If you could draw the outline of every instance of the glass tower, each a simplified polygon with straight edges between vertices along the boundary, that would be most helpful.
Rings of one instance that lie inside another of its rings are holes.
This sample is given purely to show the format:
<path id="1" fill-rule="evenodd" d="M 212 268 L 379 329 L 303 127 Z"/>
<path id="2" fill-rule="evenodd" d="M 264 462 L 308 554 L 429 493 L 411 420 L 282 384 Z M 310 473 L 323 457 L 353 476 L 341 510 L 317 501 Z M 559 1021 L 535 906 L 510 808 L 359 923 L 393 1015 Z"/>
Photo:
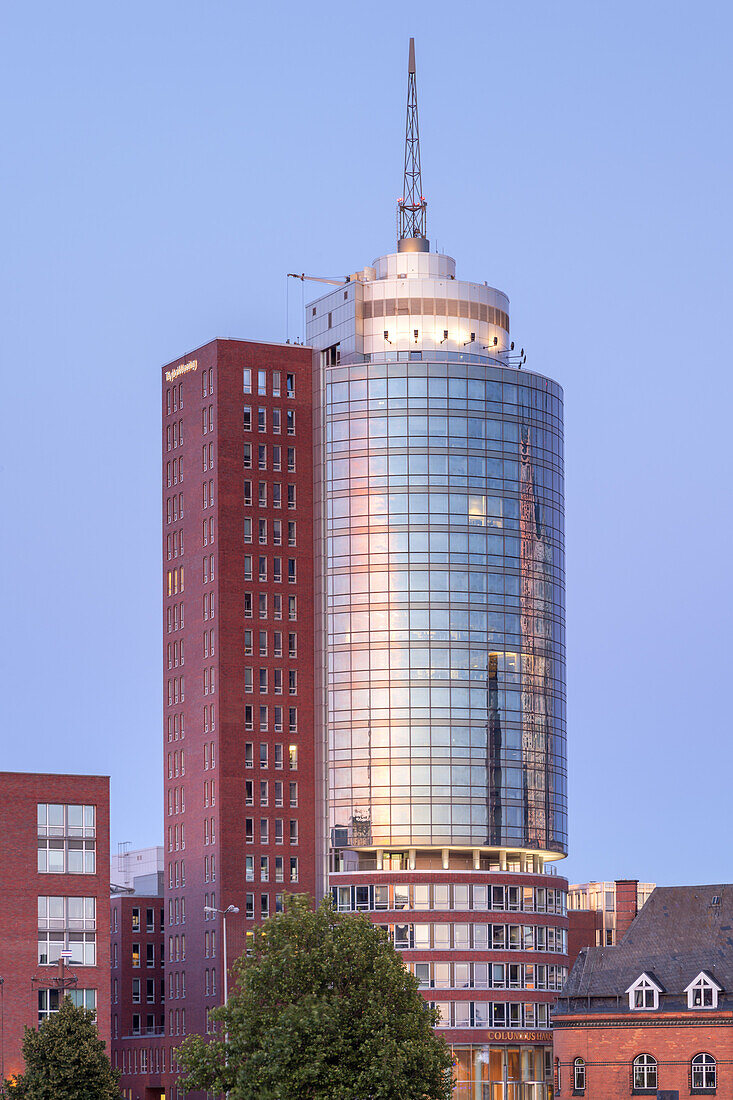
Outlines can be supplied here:
<path id="1" fill-rule="evenodd" d="M 553 380 L 528 370 L 510 338 L 508 297 L 486 284 L 458 280 L 454 259 L 428 250 L 421 190 L 409 181 L 416 222 L 402 215 L 397 251 L 379 259 L 307 306 L 306 340 L 318 353 L 314 374 L 317 662 L 316 729 L 322 799 L 323 890 L 330 889 L 339 910 L 363 910 L 387 928 L 431 1001 L 437 1003 L 456 1058 L 457 1095 L 466 1098 L 549 1098 L 553 1093 L 548 1009 L 566 977 L 566 886 L 551 862 L 566 855 L 567 834 L 562 389 Z M 411 95 L 414 91 L 414 54 L 411 49 Z"/>

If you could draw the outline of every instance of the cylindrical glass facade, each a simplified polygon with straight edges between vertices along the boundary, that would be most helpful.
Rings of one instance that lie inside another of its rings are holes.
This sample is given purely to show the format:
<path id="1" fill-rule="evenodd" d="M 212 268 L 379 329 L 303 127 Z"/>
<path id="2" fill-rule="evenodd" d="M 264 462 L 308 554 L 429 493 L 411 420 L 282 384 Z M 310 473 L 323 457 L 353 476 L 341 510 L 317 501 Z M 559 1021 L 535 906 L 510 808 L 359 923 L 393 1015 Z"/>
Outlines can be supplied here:
<path id="1" fill-rule="evenodd" d="M 549 379 L 475 356 L 432 356 L 428 362 L 404 352 L 400 359 L 353 363 L 324 371 L 321 390 L 323 547 L 321 564 L 327 670 L 325 709 L 330 841 L 333 848 L 445 847 L 522 849 L 549 854 L 564 854 L 567 840 L 566 793 L 562 389 Z"/>

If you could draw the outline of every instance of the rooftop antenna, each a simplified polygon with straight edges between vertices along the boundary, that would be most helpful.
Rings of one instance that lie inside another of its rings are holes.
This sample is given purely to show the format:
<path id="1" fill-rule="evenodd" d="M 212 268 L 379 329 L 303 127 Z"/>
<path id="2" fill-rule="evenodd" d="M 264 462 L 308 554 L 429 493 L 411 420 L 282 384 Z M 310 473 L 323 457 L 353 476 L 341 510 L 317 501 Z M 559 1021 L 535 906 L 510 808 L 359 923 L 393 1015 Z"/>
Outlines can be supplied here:
<path id="1" fill-rule="evenodd" d="M 422 194 L 415 55 L 414 38 L 410 38 L 409 47 L 406 129 L 403 196 L 398 203 L 398 252 L 429 252 L 429 242 L 426 236 L 426 201 Z"/>

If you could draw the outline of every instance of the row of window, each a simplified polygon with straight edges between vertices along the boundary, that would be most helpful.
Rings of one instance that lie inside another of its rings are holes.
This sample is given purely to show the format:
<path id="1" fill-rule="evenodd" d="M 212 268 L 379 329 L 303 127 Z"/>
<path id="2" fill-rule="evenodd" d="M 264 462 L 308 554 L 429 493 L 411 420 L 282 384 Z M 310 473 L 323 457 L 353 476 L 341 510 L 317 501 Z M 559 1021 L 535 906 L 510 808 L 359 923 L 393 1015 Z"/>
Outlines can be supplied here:
<path id="1" fill-rule="evenodd" d="M 259 882 L 270 882 L 270 869 L 271 857 L 267 855 L 259 855 Z M 285 881 L 285 856 L 274 856 L 274 879 L 276 883 Z M 299 856 L 289 856 L 289 882 L 295 882 L 299 881 Z M 255 881 L 255 865 L 257 857 L 248 854 L 245 858 L 246 881 Z"/>
<path id="2" fill-rule="evenodd" d="M 297 707 L 284 708 L 275 704 L 273 708 L 274 719 L 273 728 L 275 732 L 283 731 L 283 713 L 287 708 L 288 716 L 288 731 L 292 734 L 298 732 L 298 720 Z M 245 703 L 244 714 L 246 731 L 254 731 L 254 705 Z M 260 705 L 258 709 L 259 715 L 259 729 L 262 733 L 268 730 L 269 712 L 268 706 Z"/>
<path id="3" fill-rule="evenodd" d="M 140 1048 L 136 1043 L 131 1049 L 125 1048 L 120 1052 L 114 1050 L 114 1067 L 121 1070 L 122 1075 L 156 1073 L 166 1073 L 165 1047 Z M 155 1017 L 152 1013 L 147 1016 L 148 1024 L 142 1026 L 140 1014 L 132 1014 L 132 1036 L 138 1036 L 144 1034 L 162 1034 L 163 1030 L 155 1025 Z M 186 1034 L 185 1019 L 185 1008 L 180 1012 L 183 1019 L 183 1029 L 179 1031 L 180 1027 L 179 1009 L 175 1013 L 177 1026 L 174 1033 L 174 1012 L 170 1013 L 170 1034 Z M 128 1100 L 132 1100 L 134 1090 L 130 1089 L 128 1094 L 124 1089 L 122 1094 Z M 117 1015 L 113 1022 L 113 1037 L 117 1038 Z M 184 1095 L 181 1091 L 177 1090 L 179 1097 Z"/>
<path id="4" fill-rule="evenodd" d="M 259 821 L 259 843 L 264 845 L 271 843 L 269 823 L 269 819 L 262 817 Z M 252 845 L 255 841 L 255 818 L 245 817 L 245 842 Z M 284 819 L 275 818 L 274 823 L 274 831 L 273 838 L 275 844 L 284 844 Z M 289 819 L 289 845 L 297 845 L 299 841 L 299 825 L 297 820 Z"/>
<path id="5" fill-rule="evenodd" d="M 168 741 L 183 739 L 185 738 L 185 714 L 181 713 L 167 716 L 167 735 Z"/>
<path id="6" fill-rule="evenodd" d="M 62 991 L 58 989 L 38 989 L 38 1023 L 39 1027 L 53 1014 L 59 1011 L 63 998 L 69 996 L 74 1006 L 96 1011 L 97 1003 L 97 993 L 96 989 L 74 988 L 68 988 Z"/>
<path id="7" fill-rule="evenodd" d="M 283 595 L 275 592 L 272 596 L 273 618 L 278 621 L 283 619 Z M 245 618 L 252 618 L 255 603 L 254 598 L 254 593 L 246 591 L 243 595 L 243 612 Z M 268 619 L 268 593 L 259 592 L 257 596 L 258 615 L 260 619 Z M 297 596 L 287 596 L 287 618 L 291 621 L 297 620 Z"/>
<path id="8" fill-rule="evenodd" d="M 168 788 L 167 796 L 168 812 L 168 816 L 185 812 L 185 789 L 182 785 L 181 787 L 172 787 Z"/>
<path id="9" fill-rule="evenodd" d="M 42 803 L 37 805 L 37 836 L 42 837 L 96 837 L 96 809 L 95 805 L 75 804 L 50 804 Z"/>
<path id="10" fill-rule="evenodd" d="M 270 387 L 269 392 L 270 396 L 276 397 L 285 396 L 290 399 L 295 399 L 295 375 L 289 372 L 285 373 L 285 390 L 282 394 L 282 374 L 280 370 L 272 370 L 269 374 Z M 258 368 L 254 374 L 256 378 L 257 394 L 261 396 L 268 396 L 268 371 Z M 252 393 L 253 377 L 253 372 L 251 368 L 243 368 L 243 393 Z"/>
<path id="11" fill-rule="evenodd" d="M 277 657 L 283 657 L 283 635 L 281 631 L 274 631 L 272 639 L 272 656 Z M 268 656 L 269 649 L 268 644 L 268 630 L 260 629 L 258 633 L 258 650 L 259 656 L 264 657 Z M 288 649 L 287 654 L 289 658 L 294 659 L 298 657 L 298 637 L 296 632 L 288 632 Z M 244 655 L 253 655 L 254 650 L 252 629 L 244 629 Z"/>
<path id="12" fill-rule="evenodd" d="M 495 1001 L 458 1001 L 456 1002 L 431 1002 L 432 1007 L 437 1008 L 440 1013 L 437 1028 L 523 1028 L 546 1028 L 550 1026 L 549 1005 L 530 1002 Z"/>
<path id="13" fill-rule="evenodd" d="M 259 693 L 264 694 L 268 693 L 269 687 L 269 672 L 272 671 L 273 690 L 275 694 L 283 694 L 283 669 L 277 668 L 271 670 L 261 667 L 258 671 L 257 681 Z M 287 672 L 288 695 L 297 695 L 298 671 L 290 668 Z M 244 666 L 244 693 L 252 693 L 254 682 L 254 669 L 250 666 Z M 261 722 L 259 728 L 263 728 Z"/>
<path id="14" fill-rule="evenodd" d="M 184 496 L 182 492 L 178 494 L 174 494 L 166 499 L 166 522 L 170 523 L 184 518 Z"/>
<path id="15" fill-rule="evenodd" d="M 72 953 L 66 959 L 67 965 L 96 966 L 96 932 L 74 932 L 66 930 L 54 931 L 44 931 L 38 930 L 38 965 L 57 965 L 63 951 Z"/>
<path id="16" fill-rule="evenodd" d="M 182 418 L 178 421 L 175 421 L 166 427 L 166 450 L 169 451 L 183 445 L 184 439 L 184 422 Z"/>
<path id="17" fill-rule="evenodd" d="M 718 1005 L 718 995 L 723 989 L 706 971 L 702 971 L 683 989 L 687 996 L 688 1009 L 716 1009 Z M 642 1011 L 657 1010 L 660 1005 L 660 996 L 664 991 L 654 978 L 643 972 L 626 991 L 629 999 L 629 1008 L 633 1011 Z"/>
<path id="18" fill-rule="evenodd" d="M 717 1066 L 716 1059 L 708 1053 L 699 1053 L 692 1058 L 689 1065 L 690 1075 L 690 1086 L 694 1090 L 713 1092 L 717 1089 Z M 654 1092 L 658 1089 L 659 1071 L 658 1062 L 652 1055 L 644 1053 L 637 1056 L 633 1061 L 631 1069 L 632 1087 L 634 1091 L 647 1091 Z M 586 1061 L 580 1057 L 576 1057 L 572 1064 L 572 1085 L 575 1094 L 583 1094 L 588 1084 L 589 1075 Z M 558 1060 L 556 1067 L 558 1094 L 562 1087 L 562 1066 Z"/>
<path id="19" fill-rule="evenodd" d="M 271 429 L 274 434 L 282 434 L 282 410 L 274 407 L 271 411 Z M 267 409 L 259 406 L 256 411 L 257 419 L 257 431 L 264 434 L 267 430 Z M 287 409 L 285 413 L 286 433 L 290 435 L 295 435 L 295 410 Z M 252 407 L 244 405 L 243 412 L 243 431 L 251 431 L 253 427 Z"/>
<path id="20" fill-rule="evenodd" d="M 271 519 L 273 545 L 279 546 L 283 544 L 283 521 L 279 519 Z M 257 519 L 257 526 L 258 541 L 260 545 L 268 545 L 268 519 Z M 297 546 L 297 530 L 296 521 L 291 520 L 287 522 L 287 546 Z M 244 516 L 244 536 L 243 541 L 247 544 L 253 543 L 253 522 L 252 517 Z"/>
<path id="21" fill-rule="evenodd" d="M 147 979 L 145 985 L 145 1004 L 156 1004 L 156 979 Z M 142 1001 L 142 983 L 140 978 L 132 978 L 132 1004 L 140 1004 Z M 164 981 L 160 980 L 160 1001 L 164 1002 L 165 998 L 164 993 Z"/>
<path id="22" fill-rule="evenodd" d="M 166 389 L 166 413 L 169 414 L 173 411 L 176 411 L 184 406 L 183 381 L 172 387 Z M 203 373 L 205 378 L 206 372 Z"/>
<path id="23" fill-rule="evenodd" d="M 260 583 L 268 583 L 268 557 L 264 555 L 259 555 L 257 563 L 257 578 Z M 272 582 L 277 583 L 283 583 L 283 558 L 275 555 L 272 560 Z M 287 583 L 297 583 L 297 563 L 295 558 L 287 558 Z M 253 556 L 247 553 L 244 557 L 244 581 L 253 581 Z"/>
<path id="24" fill-rule="evenodd" d="M 372 886 L 349 886 L 332 888 L 333 905 L 339 912 L 360 911 L 396 910 L 518 911 L 565 914 L 565 892 L 555 888 L 457 883 L 451 884 L 419 883 Z"/>
<path id="25" fill-rule="evenodd" d="M 269 806 L 270 784 L 268 780 L 259 780 L 259 806 Z M 282 781 L 277 780 L 273 782 L 274 792 L 274 806 L 284 806 L 284 785 Z M 245 804 L 252 807 L 255 802 L 255 780 L 245 780 Z M 288 785 L 289 789 L 289 806 L 298 807 L 298 781 L 290 781 Z"/>
<path id="26" fill-rule="evenodd" d="M 166 557 L 168 561 L 184 554 L 184 533 L 182 528 L 181 530 L 167 535 L 166 540 Z"/>
<path id="27" fill-rule="evenodd" d="M 561 991 L 567 979 L 567 967 L 551 964 L 518 963 L 456 962 L 415 962 L 407 965 L 419 980 L 422 988 L 447 989 L 517 989 Z"/>
<path id="28" fill-rule="evenodd" d="M 422 924 L 396 924 L 383 927 L 389 931 L 397 950 L 435 950 L 450 949 L 544 951 L 567 955 L 567 934 L 565 930 L 549 926 L 453 923 L 433 922 Z"/>
<path id="29" fill-rule="evenodd" d="M 171 461 L 166 462 L 166 484 L 169 487 L 183 481 L 184 475 L 184 464 L 183 455 Z"/>
<path id="30" fill-rule="evenodd" d="M 96 874 L 96 840 L 38 838 L 37 869 L 39 873 Z"/>
<path id="31" fill-rule="evenodd" d="M 185 568 L 182 564 L 180 567 L 167 571 L 166 576 L 166 593 L 168 597 L 184 591 L 185 587 Z"/>
<path id="32" fill-rule="evenodd" d="M 298 747 L 295 743 L 287 745 L 288 753 L 288 768 L 293 771 L 298 769 Z M 269 746 L 267 742 L 259 742 L 259 767 L 265 769 L 269 767 Z M 283 746 L 280 742 L 273 745 L 273 765 L 275 769 L 283 769 Z M 245 768 L 254 768 L 254 743 L 248 742 L 245 745 Z"/>
<path id="33" fill-rule="evenodd" d="M 184 850 L 186 846 L 185 839 L 185 824 L 181 823 L 180 825 L 168 826 L 168 852 Z"/>
<path id="34" fill-rule="evenodd" d="M 147 943 L 145 946 L 145 964 L 146 968 L 155 968 L 157 964 L 155 943 Z M 142 964 L 141 944 L 138 942 L 133 942 L 131 946 L 131 964 L 133 968 L 140 968 Z M 119 967 L 119 946 L 117 942 L 113 942 L 112 947 L 111 965 L 114 970 Z M 164 966 L 164 947 L 161 943 L 160 948 L 159 965 Z"/>
<path id="35" fill-rule="evenodd" d="M 136 932 L 141 931 L 142 923 L 142 911 L 140 907 L 133 907 L 131 910 L 131 931 Z M 145 930 L 150 933 L 155 932 L 155 909 L 148 906 L 145 910 Z M 113 906 L 111 913 L 111 932 L 115 933 L 119 931 L 119 911 L 117 906 Z M 164 911 L 161 907 L 159 911 L 160 915 L 160 930 L 163 931 L 164 921 Z"/>
<path id="36" fill-rule="evenodd" d="M 268 507 L 268 483 L 271 489 L 272 508 L 282 508 L 282 483 L 278 482 L 269 483 L 265 481 L 258 481 L 257 497 L 258 507 Z M 253 502 L 253 483 L 251 479 L 245 479 L 243 483 L 243 501 L 246 506 L 251 506 Z M 296 492 L 296 484 L 287 482 L 286 487 L 287 508 L 292 509 L 296 508 L 297 503 Z"/>
<path id="37" fill-rule="evenodd" d="M 256 453 L 257 469 L 262 470 L 268 470 L 268 444 L 262 444 L 256 445 L 256 452 L 252 450 L 255 445 L 246 442 L 243 447 L 243 465 L 245 469 L 253 469 L 253 460 Z M 272 470 L 277 471 L 282 471 L 282 446 L 274 443 L 271 447 L 271 456 Z M 288 472 L 296 472 L 296 451 L 294 446 L 286 446 L 286 468 Z M 208 469 L 206 463 L 207 459 L 204 456 L 204 470 Z M 213 470 L 213 461 L 208 467 Z"/>

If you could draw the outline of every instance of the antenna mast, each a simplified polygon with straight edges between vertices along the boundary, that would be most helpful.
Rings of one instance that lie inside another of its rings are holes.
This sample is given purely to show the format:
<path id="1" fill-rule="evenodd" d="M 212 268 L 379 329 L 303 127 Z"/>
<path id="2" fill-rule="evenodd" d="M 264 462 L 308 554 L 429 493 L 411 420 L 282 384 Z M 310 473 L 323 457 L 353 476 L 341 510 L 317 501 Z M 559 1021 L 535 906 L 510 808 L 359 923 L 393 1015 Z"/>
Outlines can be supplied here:
<path id="1" fill-rule="evenodd" d="M 410 38 L 408 70 L 408 84 L 403 196 L 398 203 L 398 251 L 429 251 L 429 242 L 426 237 L 426 201 L 422 194 L 415 55 L 414 38 Z"/>

